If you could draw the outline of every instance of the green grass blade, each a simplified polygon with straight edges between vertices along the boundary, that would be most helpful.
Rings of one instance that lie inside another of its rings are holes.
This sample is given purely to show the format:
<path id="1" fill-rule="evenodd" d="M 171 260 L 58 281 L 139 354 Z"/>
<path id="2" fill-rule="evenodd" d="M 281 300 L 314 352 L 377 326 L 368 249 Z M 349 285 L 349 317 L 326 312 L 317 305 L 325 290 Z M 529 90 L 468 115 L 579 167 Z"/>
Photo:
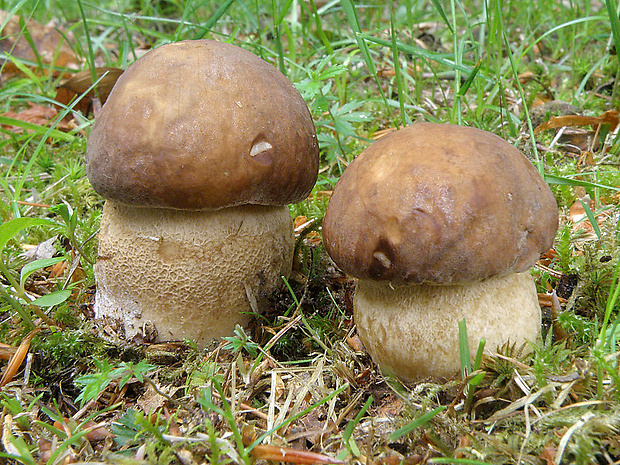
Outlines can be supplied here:
<path id="1" fill-rule="evenodd" d="M 521 53 L 518 59 L 519 61 L 524 57 L 538 44 L 546 38 L 557 33 L 561 29 L 586 22 L 597 22 L 604 21 L 609 18 L 605 16 L 587 16 L 589 17 L 580 18 L 563 23 L 548 30 L 534 41 L 527 46 Z"/>
<path id="2" fill-rule="evenodd" d="M 283 7 L 281 9 L 280 13 L 277 17 L 275 23 L 276 26 L 280 26 L 284 20 L 290 8 L 293 1 L 294 0 L 287 0 Z"/>
<path id="3" fill-rule="evenodd" d="M 229 8 L 234 2 L 236 0 L 226 0 L 220 4 L 220 5 L 211 17 L 207 21 L 204 25 L 204 29 L 207 31 L 210 31 L 222 17 L 226 13 Z"/>
<path id="4" fill-rule="evenodd" d="M 609 295 L 607 301 L 604 315 L 596 345 L 596 348 L 600 350 L 605 342 L 605 336 L 607 331 L 607 327 L 611 319 L 611 317 L 617 301 L 620 296 L 620 260 L 617 261 L 612 278 L 611 288 L 612 290 Z M 612 352 L 616 350 L 614 347 L 609 347 Z"/>
<path id="5" fill-rule="evenodd" d="M 454 30 L 439 0 L 431 0 L 432 3 L 435 8 L 449 29 L 452 34 L 454 34 Z"/>
<path id="6" fill-rule="evenodd" d="M 82 0 L 77 0 L 77 2 L 80 12 L 82 22 L 85 34 L 85 39 L 87 46 L 87 52 L 88 50 L 87 58 L 88 66 L 90 70 L 92 82 L 98 81 L 97 80 L 95 61 L 95 55 L 92 44 L 92 41 L 88 25 L 88 20 L 84 10 Z M 99 99 L 99 94 L 96 86 L 94 89 L 95 94 Z"/>
<path id="7" fill-rule="evenodd" d="M 334 54 L 334 49 L 323 28 L 321 18 L 319 13 L 316 7 L 314 0 L 310 0 L 310 4 L 312 9 L 312 16 L 313 16 L 317 34 L 321 42 L 326 49 L 329 55 Z"/>
<path id="8" fill-rule="evenodd" d="M 393 65 L 394 63 L 395 79 L 397 84 L 398 96 L 398 101 L 400 110 L 401 122 L 403 126 L 407 126 L 407 115 L 404 106 L 404 85 L 403 78 L 400 66 L 399 52 L 396 41 L 396 30 L 394 20 L 393 11 L 391 11 L 390 24 L 391 35 L 392 53 Z"/>
<path id="9" fill-rule="evenodd" d="M 473 67 L 466 65 L 457 65 L 454 61 L 449 59 L 447 55 L 434 52 L 418 47 L 412 46 L 401 42 L 397 42 L 396 45 L 401 52 L 417 57 L 432 61 L 454 70 L 457 69 L 468 75 L 473 71 Z M 379 38 L 366 33 L 359 33 L 358 35 L 362 38 L 371 42 L 388 47 L 391 47 L 391 41 Z M 491 79 L 486 78 L 487 80 L 492 81 Z"/>
<path id="10" fill-rule="evenodd" d="M 274 19 L 274 39 L 278 60 L 278 68 L 282 74 L 287 75 L 287 72 L 285 64 L 284 53 L 281 36 L 280 29 L 280 23 L 277 18 L 277 0 L 272 0 L 272 15 Z"/>
<path id="11" fill-rule="evenodd" d="M 319 406 L 324 404 L 341 393 L 345 390 L 349 388 L 349 384 L 344 384 L 343 386 L 332 392 L 327 396 L 322 399 L 316 403 L 312 405 L 278 425 L 275 426 L 261 435 L 251 444 L 245 449 L 249 453 L 252 449 L 258 445 L 266 438 L 274 432 L 287 425 L 293 422 L 307 414 Z"/>
<path id="12" fill-rule="evenodd" d="M 376 76 L 376 68 L 371 56 L 370 51 L 364 39 L 356 11 L 355 6 L 351 0 L 341 0 L 340 3 L 345 13 L 346 18 L 352 30 L 365 62 L 372 75 Z"/>
<path id="13" fill-rule="evenodd" d="M 37 64 L 37 68 L 41 70 L 44 68 L 42 59 L 37 47 L 29 31 L 24 18 L 21 15 L 19 18 L 19 24 L 21 33 L 28 43 L 34 55 Z"/>
<path id="14" fill-rule="evenodd" d="M 616 191 L 620 191 L 620 187 L 599 184 L 586 181 L 559 176 L 548 174 L 544 174 L 544 179 L 548 184 L 552 184 L 572 186 L 576 186 L 592 188 L 599 188 L 612 190 Z"/>
<path id="15" fill-rule="evenodd" d="M 620 20 L 618 16 L 617 7 L 617 3 L 613 0 L 605 0 L 607 10 L 611 28 L 614 43 L 616 51 L 616 57 L 620 52 Z"/>
<path id="16" fill-rule="evenodd" d="M 473 367 L 472 367 L 474 371 L 478 370 L 480 367 L 482 362 L 482 358 L 484 351 L 484 350 L 486 343 L 486 339 L 482 338 L 481 338 L 479 342 L 479 343 Z"/>
<path id="17" fill-rule="evenodd" d="M 504 42 L 506 53 L 508 57 L 515 84 L 522 102 L 525 119 L 530 137 L 532 152 L 534 156 L 535 164 L 540 174 L 544 175 L 544 167 L 543 160 L 538 153 L 538 149 L 529 111 L 526 98 L 523 87 L 519 79 L 519 75 L 509 39 L 504 28 L 502 28 L 502 38 Z M 499 2 L 497 3 L 497 13 L 501 24 L 503 25 L 504 23 Z"/>
<path id="18" fill-rule="evenodd" d="M 354 34 L 357 43 L 365 63 L 370 73 L 374 79 L 386 109 L 389 111 L 389 105 L 378 76 L 377 70 L 369 48 L 366 42 L 365 36 L 362 32 L 356 11 L 355 6 L 351 0 L 339 0 L 348 22 Z"/>
<path id="19" fill-rule="evenodd" d="M 583 207 L 586 215 L 591 224 L 592 227 L 595 233 L 600 240 L 601 237 L 601 231 L 595 216 L 590 207 L 587 203 L 580 199 L 579 200 Z"/>
<path id="20" fill-rule="evenodd" d="M 482 60 L 479 60 L 474 67 L 465 81 L 461 86 L 459 92 L 459 96 L 464 96 L 467 92 L 474 81 L 480 70 L 482 64 Z"/>
<path id="21" fill-rule="evenodd" d="M 354 419 L 348 423 L 343 433 L 343 439 L 347 445 L 351 438 L 353 432 L 355 428 L 359 423 L 359 422 L 366 412 L 374 400 L 371 394 L 360 410 Z"/>
<path id="22" fill-rule="evenodd" d="M 31 131 L 38 135 L 48 134 L 48 136 L 60 141 L 67 142 L 73 141 L 75 137 L 73 135 L 54 129 L 49 132 L 47 127 L 24 121 L 4 116 L 0 116 L 0 124 L 5 125 L 18 127 L 24 130 Z M 9 131 L 1 131 L 4 132 L 11 132 Z"/>
<path id="23" fill-rule="evenodd" d="M 42 269 L 60 262 L 66 259 L 64 257 L 55 257 L 51 258 L 48 258 L 36 260 L 26 264 L 22 268 L 20 274 L 20 285 L 24 285 L 26 279 L 35 271 Z"/>
<path id="24" fill-rule="evenodd" d="M 492 465 L 488 462 L 483 462 L 476 460 L 471 459 L 453 458 L 431 458 L 428 463 L 431 464 L 438 464 L 471 465 Z"/>
<path id="25" fill-rule="evenodd" d="M 395 441 L 408 434 L 415 429 L 427 423 L 435 416 L 447 408 L 444 406 L 440 406 L 429 412 L 428 412 L 404 426 L 391 433 L 388 437 L 388 441 L 391 442 Z"/>
<path id="26" fill-rule="evenodd" d="M 467 332 L 466 320 L 464 319 L 458 322 L 459 349 L 460 357 L 461 374 L 463 379 L 465 379 L 471 371 L 471 357 L 469 348 L 469 344 Z"/>

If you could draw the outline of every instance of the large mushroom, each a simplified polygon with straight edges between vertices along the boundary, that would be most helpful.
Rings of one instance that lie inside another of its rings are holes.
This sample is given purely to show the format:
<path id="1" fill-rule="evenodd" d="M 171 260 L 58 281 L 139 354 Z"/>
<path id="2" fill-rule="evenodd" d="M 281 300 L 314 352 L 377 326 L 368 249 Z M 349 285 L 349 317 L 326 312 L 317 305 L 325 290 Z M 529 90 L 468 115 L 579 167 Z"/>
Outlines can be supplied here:
<path id="1" fill-rule="evenodd" d="M 551 191 L 533 165 L 514 147 L 496 135 L 477 129 L 444 124 L 419 123 L 397 131 L 373 143 L 350 164 L 335 187 L 323 223 L 323 239 L 328 253 L 343 271 L 358 279 L 354 300 L 354 316 L 360 337 L 373 359 L 386 372 L 408 381 L 431 377 L 448 377 L 459 371 L 458 321 L 466 319 L 471 354 L 475 354 L 480 338 L 486 339 L 486 348 L 491 351 L 508 342 L 519 345 L 536 339 L 540 331 L 541 319 L 535 286 L 528 270 L 552 244 L 558 224 L 557 206 Z"/>
<path id="2" fill-rule="evenodd" d="M 287 204 L 304 200 L 314 186 L 318 170 L 318 147 L 314 127 L 307 106 L 295 88 L 277 69 L 250 52 L 232 45 L 209 40 L 194 40 L 164 45 L 147 53 L 128 68 L 115 85 L 92 128 L 87 149 L 87 174 L 94 189 L 106 198 L 99 237 L 99 255 L 95 270 L 97 289 L 95 304 L 96 317 L 117 320 L 129 338 L 142 331 L 161 340 L 191 339 L 202 346 L 220 336 L 231 334 L 237 324 L 246 325 L 252 312 L 261 309 L 267 297 L 282 285 L 282 278 L 291 272 L 294 239 L 291 219 Z"/>

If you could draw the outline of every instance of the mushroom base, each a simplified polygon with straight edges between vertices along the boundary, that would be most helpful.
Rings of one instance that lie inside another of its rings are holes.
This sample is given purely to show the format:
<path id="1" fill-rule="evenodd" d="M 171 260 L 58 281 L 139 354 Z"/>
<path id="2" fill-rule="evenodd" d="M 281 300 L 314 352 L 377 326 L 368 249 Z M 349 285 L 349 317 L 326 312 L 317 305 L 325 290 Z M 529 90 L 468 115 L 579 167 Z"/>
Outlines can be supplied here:
<path id="1" fill-rule="evenodd" d="M 354 299 L 354 316 L 360 338 L 371 356 L 384 372 L 406 381 L 417 381 L 424 378 L 441 378 L 453 376 L 460 371 L 460 363 L 458 322 L 465 319 L 471 356 L 475 356 L 481 338 L 486 339 L 485 352 L 491 352 L 508 342 L 521 346 L 527 341 L 535 341 L 540 332 L 541 322 L 541 313 L 534 282 L 528 271 L 489 279 L 474 284 L 441 286 L 433 285 L 392 285 L 387 282 L 359 280 Z M 530 350 L 526 343 L 525 350 Z"/>
<path id="2" fill-rule="evenodd" d="M 283 286 L 282 276 L 289 276 L 292 265 L 294 239 L 291 216 L 286 206 L 265 206 L 249 205 L 213 211 L 185 211 L 130 207 L 107 200 L 103 212 L 99 237 L 99 256 L 95 268 L 96 284 L 95 317 L 116 321 L 127 339 L 143 333 L 153 341 L 192 340 L 203 347 L 216 338 L 233 334 L 236 325 L 247 325 L 252 312 L 263 308 L 268 296 Z"/>

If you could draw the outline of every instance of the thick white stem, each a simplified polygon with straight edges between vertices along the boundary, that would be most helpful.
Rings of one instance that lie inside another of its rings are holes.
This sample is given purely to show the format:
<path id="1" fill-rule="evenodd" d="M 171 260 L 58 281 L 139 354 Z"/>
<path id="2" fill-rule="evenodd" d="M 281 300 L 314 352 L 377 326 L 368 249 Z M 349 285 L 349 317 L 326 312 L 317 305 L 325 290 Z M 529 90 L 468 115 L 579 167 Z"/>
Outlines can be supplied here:
<path id="1" fill-rule="evenodd" d="M 99 238 L 99 256 L 95 269 L 97 288 L 95 307 L 96 317 L 114 320 L 129 339 L 144 329 L 155 328 L 159 341 L 190 339 L 203 346 L 215 338 L 232 334 L 235 326 L 248 324 L 254 301 L 260 306 L 271 293 L 283 285 L 282 276 L 290 275 L 294 242 L 291 217 L 287 207 L 244 206 L 211 211 L 187 211 L 129 207 L 108 201 L 104 207 Z"/>
<path id="2" fill-rule="evenodd" d="M 489 279 L 481 282 L 463 285 L 392 285 L 387 282 L 360 280 L 354 298 L 354 315 L 360 338 L 373 359 L 385 372 L 407 381 L 414 381 L 429 377 L 449 377 L 459 372 L 460 364 L 458 325 L 459 321 L 466 319 L 470 352 L 474 357 L 481 337 L 486 340 L 486 352 L 493 351 L 509 341 L 519 346 L 528 341 L 535 341 L 540 332 L 541 314 L 534 283 L 528 271 Z"/>

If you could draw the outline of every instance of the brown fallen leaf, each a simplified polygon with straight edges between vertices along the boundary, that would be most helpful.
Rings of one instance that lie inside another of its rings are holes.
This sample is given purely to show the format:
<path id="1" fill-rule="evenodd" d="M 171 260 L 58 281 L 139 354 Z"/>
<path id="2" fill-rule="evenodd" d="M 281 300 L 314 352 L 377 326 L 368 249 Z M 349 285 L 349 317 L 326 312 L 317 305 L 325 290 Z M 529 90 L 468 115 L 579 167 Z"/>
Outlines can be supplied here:
<path id="1" fill-rule="evenodd" d="M 539 457 L 547 465 L 556 465 L 555 458 L 557 451 L 557 446 L 550 442 L 545 445 Z"/>
<path id="2" fill-rule="evenodd" d="M 553 304 L 553 297 L 551 294 L 545 293 L 538 293 L 538 301 L 540 306 L 545 307 L 551 307 Z M 563 298 L 559 297 L 557 297 L 559 303 L 563 304 L 567 303 L 567 300 Z"/>
<path id="3" fill-rule="evenodd" d="M 93 111 L 95 98 L 99 98 L 99 103 L 103 105 L 117 80 L 123 72 L 122 69 L 110 67 L 95 68 L 95 79 L 93 82 L 93 75 L 90 70 L 84 70 L 77 73 L 58 87 L 55 100 L 62 105 L 67 106 L 76 98 L 85 93 L 84 97 L 73 107 L 75 111 L 80 111 L 86 116 Z M 95 88 L 91 88 L 94 82 L 98 82 Z"/>
<path id="4" fill-rule="evenodd" d="M 530 70 L 528 70 L 518 75 L 518 79 L 521 84 L 524 84 L 530 81 L 536 80 L 536 76 L 534 72 Z"/>
<path id="5" fill-rule="evenodd" d="M 113 434 L 105 428 L 106 423 L 96 423 L 90 420 L 82 425 L 81 430 L 86 430 L 85 436 L 87 440 L 95 442 L 102 441 L 109 437 L 113 437 Z M 64 431 L 68 437 L 72 437 L 75 431 L 77 424 L 75 420 L 68 418 L 63 418 L 62 423 L 58 421 L 54 421 L 54 427 Z"/>
<path id="6" fill-rule="evenodd" d="M 356 332 L 356 334 L 346 338 L 347 343 L 354 351 L 359 352 L 363 352 L 364 350 L 364 346 L 359 337 Z"/>
<path id="7" fill-rule="evenodd" d="M 589 205 L 591 210 L 594 210 L 595 206 L 593 201 L 587 195 L 581 200 L 583 201 L 577 200 L 569 208 L 569 218 L 573 224 L 572 229 L 575 231 L 580 229 L 588 233 L 594 232 L 593 226 L 588 218 L 582 201 Z M 597 213 L 593 212 L 599 226 L 606 220 L 609 215 L 609 211 L 601 211 Z"/>
<path id="8" fill-rule="evenodd" d="M 39 438 L 37 442 L 38 450 L 39 457 L 42 463 L 47 463 L 51 456 L 53 452 L 53 444 L 50 440 L 43 438 Z"/>
<path id="9" fill-rule="evenodd" d="M 552 305 L 550 306 L 552 319 L 552 324 L 554 336 L 556 341 L 563 341 L 569 338 L 569 334 L 566 330 L 561 324 L 559 320 L 559 315 L 562 311 L 559 299 L 554 289 L 551 294 L 551 301 Z"/>
<path id="10" fill-rule="evenodd" d="M 534 133 L 538 133 L 545 130 L 551 129 L 555 129 L 567 126 L 585 126 L 592 125 L 595 129 L 600 125 L 605 124 L 609 124 L 612 131 L 617 127 L 620 122 L 618 111 L 612 110 L 604 112 L 601 116 L 597 117 L 578 115 L 567 115 L 554 117 L 550 118 L 547 122 L 543 123 L 534 129 Z"/>
<path id="11" fill-rule="evenodd" d="M 317 191 L 311 194 L 310 194 L 309 198 L 311 199 L 322 200 L 328 200 L 331 198 L 333 191 L 329 190 L 330 191 L 324 190 L 322 191 Z"/>
<path id="12" fill-rule="evenodd" d="M 575 128 L 567 127 L 558 140 L 559 143 L 563 145 L 568 152 L 579 154 L 591 150 L 589 149 L 596 150 L 600 147 L 600 142 L 595 138 L 596 134 L 596 131 L 583 129 L 584 128 Z"/>
<path id="13" fill-rule="evenodd" d="M 0 388 L 1 388 L 11 381 L 19 369 L 29 350 L 32 339 L 40 330 L 40 328 L 35 328 L 23 339 L 18 348 L 9 361 L 0 380 Z"/>
<path id="14" fill-rule="evenodd" d="M 9 360 L 17 350 L 18 349 L 14 347 L 7 344 L 1 343 L 0 344 L 0 359 Z"/>
<path id="15" fill-rule="evenodd" d="M 18 112 L 10 111 L 3 113 L 2 116 L 15 120 L 22 121 L 44 127 L 49 126 L 58 113 L 56 108 L 48 106 L 42 106 L 28 101 L 29 108 Z M 15 133 L 20 134 L 24 132 L 23 128 L 15 124 L 2 124 L 2 127 Z M 56 125 L 56 129 L 63 131 L 68 131 L 74 128 L 68 121 L 61 121 Z"/>
<path id="16" fill-rule="evenodd" d="M 321 454 L 289 448 L 283 447 L 264 445 L 259 445 L 254 447 L 250 453 L 253 458 L 267 460 L 301 464 L 343 464 L 344 461 Z"/>
<path id="17" fill-rule="evenodd" d="M 71 46 L 66 40 L 72 38 L 72 34 L 51 23 L 45 25 L 33 20 L 23 20 L 17 15 L 9 16 L 8 12 L 0 10 L 0 24 L 4 24 L 0 41 L 0 51 L 9 56 L 20 61 L 34 63 L 33 68 L 38 68 L 37 60 L 40 59 L 44 69 L 38 69 L 42 73 L 47 72 L 49 67 L 57 68 L 53 74 L 60 74 L 59 68 L 78 69 L 78 61 Z M 2 76 L 22 73 L 8 58 L 4 63 L 0 59 L 0 65 L 3 64 Z M 26 38 L 23 29 L 26 29 L 31 39 L 31 43 Z"/>
<path id="18" fill-rule="evenodd" d="M 34 124 L 41 126 L 46 126 L 50 120 L 54 118 L 57 114 L 57 110 L 52 107 L 39 105 L 28 101 L 29 108 L 18 112 L 10 111 L 4 113 L 1 115 L 9 118 Z M 22 127 L 2 124 L 3 127 L 17 133 L 22 133 Z"/>
<path id="19" fill-rule="evenodd" d="M 249 452 L 253 458 L 274 461 L 302 464 L 340 464 L 344 463 L 342 460 L 330 457 L 322 454 L 285 447 L 266 445 L 257 445 Z M 242 438 L 244 446 L 249 446 L 256 438 L 256 431 L 252 426 L 246 425 L 243 429 L 242 434 Z"/>
<path id="20" fill-rule="evenodd" d="M 62 261 L 57 263 L 51 266 L 49 270 L 49 277 L 52 278 L 57 278 L 62 276 L 66 270 L 68 266 L 68 262 L 65 260 Z"/>

